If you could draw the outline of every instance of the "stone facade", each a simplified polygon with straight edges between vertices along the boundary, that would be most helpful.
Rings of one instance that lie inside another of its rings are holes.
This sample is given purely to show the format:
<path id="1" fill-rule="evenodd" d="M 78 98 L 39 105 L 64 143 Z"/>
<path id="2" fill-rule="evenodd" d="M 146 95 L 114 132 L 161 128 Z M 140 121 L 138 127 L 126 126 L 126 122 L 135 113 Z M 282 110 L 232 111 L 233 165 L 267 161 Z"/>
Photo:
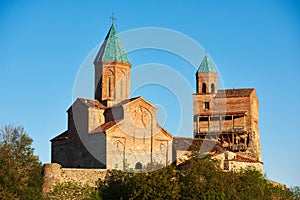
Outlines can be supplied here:
<path id="1" fill-rule="evenodd" d="M 61 165 L 54 163 L 50 163 L 52 164 L 45 164 L 44 173 L 44 177 L 43 192 L 44 194 L 48 192 L 52 189 L 53 186 L 63 183 L 68 182 L 75 182 L 81 184 L 79 185 L 84 185 L 86 184 L 92 186 L 96 186 L 96 182 L 100 179 L 104 179 L 105 176 L 107 171 L 102 169 L 88 169 L 68 168 L 64 168 L 63 169 Z"/>
<path id="2" fill-rule="evenodd" d="M 216 89 L 217 83 L 217 77 L 218 75 L 216 70 L 204 71 L 200 70 L 202 66 L 201 65 L 196 74 L 197 90 L 193 96 L 194 98 L 194 138 L 211 139 L 219 141 L 224 149 L 235 152 L 239 152 L 243 156 L 250 158 L 259 162 L 263 161 L 262 160 L 260 146 L 260 141 L 258 125 L 259 114 L 258 107 L 258 100 L 255 89 L 251 88 L 218 90 Z M 211 70 L 214 64 L 210 63 Z"/>
<path id="3" fill-rule="evenodd" d="M 237 171 L 241 168 L 254 168 L 262 172 L 262 163 L 258 123 L 259 118 L 258 101 L 255 88 L 217 90 L 218 74 L 213 63 L 205 56 L 196 74 L 196 92 L 193 96 L 194 116 L 194 138 L 175 137 L 157 123 L 157 108 L 142 97 L 130 98 L 130 71 L 131 65 L 113 25 L 110 30 L 94 61 L 95 71 L 95 99 L 78 98 L 67 111 L 68 115 L 68 129 L 51 140 L 51 164 L 46 165 L 44 190 L 48 191 L 51 185 L 68 181 L 74 181 L 93 185 L 98 178 L 104 176 L 106 169 L 137 170 L 142 170 L 149 164 L 163 166 L 173 163 L 179 164 L 187 159 L 192 146 L 202 145 L 205 153 L 210 153 L 214 159 L 219 159 L 221 169 Z"/>
<path id="4" fill-rule="evenodd" d="M 152 104 L 141 97 L 130 98 L 130 71 L 131 65 L 126 54 L 122 55 L 125 51 L 113 26 L 112 26 L 94 61 L 95 71 L 95 99 L 78 98 L 68 110 L 68 130 L 59 135 L 51 140 L 52 145 L 51 162 L 60 164 L 66 168 L 91 168 L 114 169 L 140 169 L 146 167 L 149 163 L 159 166 L 166 166 L 172 162 L 172 144 L 173 136 L 166 130 L 157 124 L 157 108 Z"/>
<path id="5" fill-rule="evenodd" d="M 220 168 L 225 171 L 232 171 L 239 172 L 240 170 L 249 169 L 255 170 L 260 172 L 263 173 L 262 162 L 257 161 L 240 155 L 239 153 L 228 151 L 224 151 L 224 152 L 217 154 L 213 154 L 212 157 L 213 159 L 217 159 L 218 160 L 220 164 Z"/>

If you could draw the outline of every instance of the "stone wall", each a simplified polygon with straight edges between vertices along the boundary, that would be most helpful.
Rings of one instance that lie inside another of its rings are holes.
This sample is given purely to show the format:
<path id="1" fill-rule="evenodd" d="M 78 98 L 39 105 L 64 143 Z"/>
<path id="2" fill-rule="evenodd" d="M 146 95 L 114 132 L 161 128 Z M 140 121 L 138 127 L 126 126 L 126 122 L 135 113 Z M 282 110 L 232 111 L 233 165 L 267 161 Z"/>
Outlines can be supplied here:
<path id="1" fill-rule="evenodd" d="M 50 163 L 52 164 L 45 164 L 44 167 L 44 177 L 43 192 L 44 194 L 50 191 L 51 191 L 52 187 L 55 185 L 66 182 L 76 182 L 82 185 L 86 184 L 92 186 L 96 186 L 96 182 L 99 178 L 102 179 L 105 177 L 107 170 L 105 169 L 91 169 L 69 168 L 62 168 L 61 164 L 54 163 Z"/>
<path id="2" fill-rule="evenodd" d="M 238 172 L 242 170 L 240 169 L 250 169 L 258 171 L 263 174 L 263 163 L 258 161 L 250 161 L 243 160 L 240 158 L 238 158 L 238 155 L 240 155 L 240 153 L 230 152 L 231 151 L 226 151 L 226 152 L 218 154 L 213 155 L 212 157 L 213 159 L 217 159 L 220 163 L 219 167 L 225 171 L 233 171 Z"/>
<path id="3" fill-rule="evenodd" d="M 231 161 L 229 161 L 229 171 L 234 171 L 238 172 L 242 169 L 250 169 L 258 171 L 262 173 L 263 173 L 263 170 L 262 163 L 258 162 L 252 162 L 254 163 L 248 162 Z"/>

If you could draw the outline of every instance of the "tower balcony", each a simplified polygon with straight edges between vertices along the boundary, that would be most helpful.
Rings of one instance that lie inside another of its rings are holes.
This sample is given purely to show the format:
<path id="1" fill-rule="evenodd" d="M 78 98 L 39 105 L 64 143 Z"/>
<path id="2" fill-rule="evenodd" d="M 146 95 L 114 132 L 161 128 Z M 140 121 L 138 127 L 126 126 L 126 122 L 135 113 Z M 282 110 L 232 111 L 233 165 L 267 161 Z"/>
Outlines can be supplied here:
<path id="1" fill-rule="evenodd" d="M 225 149 L 231 150 L 231 151 L 235 152 L 242 151 L 246 151 L 249 144 L 249 134 L 252 130 L 248 130 L 246 126 L 238 126 L 236 127 L 222 127 L 221 129 L 217 127 L 212 127 L 208 128 L 208 127 L 199 128 L 198 130 L 194 130 L 194 136 L 195 138 L 208 139 L 214 140 L 220 142 L 221 146 Z"/>

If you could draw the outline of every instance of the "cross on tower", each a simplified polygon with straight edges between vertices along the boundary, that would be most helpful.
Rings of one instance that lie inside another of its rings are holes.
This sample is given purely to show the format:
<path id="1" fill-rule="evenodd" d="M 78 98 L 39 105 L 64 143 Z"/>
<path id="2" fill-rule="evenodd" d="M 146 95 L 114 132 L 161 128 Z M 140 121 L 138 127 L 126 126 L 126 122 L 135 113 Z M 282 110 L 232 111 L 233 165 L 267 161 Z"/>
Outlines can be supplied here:
<path id="1" fill-rule="evenodd" d="M 117 19 L 114 17 L 114 13 L 112 13 L 112 16 L 110 18 L 112 22 L 112 24 L 115 24 Z"/>

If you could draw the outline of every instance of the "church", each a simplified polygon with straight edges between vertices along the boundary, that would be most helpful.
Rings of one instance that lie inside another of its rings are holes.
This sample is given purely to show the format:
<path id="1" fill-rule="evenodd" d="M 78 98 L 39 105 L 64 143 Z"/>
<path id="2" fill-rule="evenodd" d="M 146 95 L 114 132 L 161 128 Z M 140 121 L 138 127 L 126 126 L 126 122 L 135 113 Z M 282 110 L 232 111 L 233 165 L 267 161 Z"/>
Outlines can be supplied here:
<path id="1" fill-rule="evenodd" d="M 51 162 L 60 164 L 64 167 L 93 168 L 120 169 L 141 169 L 151 163 L 155 163 L 155 165 L 165 166 L 171 163 L 172 155 L 172 144 L 173 136 L 166 130 L 157 123 L 157 108 L 145 99 L 141 97 L 130 98 L 130 72 L 131 64 L 125 50 L 113 23 L 94 61 L 95 73 L 95 99 L 78 98 L 67 111 L 68 115 L 68 130 L 59 135 L 51 140 L 52 145 Z"/>
<path id="2" fill-rule="evenodd" d="M 157 123 L 157 107 L 142 97 L 130 97 L 130 73 L 131 65 L 125 49 L 116 31 L 114 24 L 112 24 L 105 39 L 94 60 L 94 68 L 95 92 L 94 99 L 77 98 L 67 111 L 68 117 L 68 126 L 66 131 L 51 139 L 51 162 L 60 164 L 64 168 L 95 168 L 100 169 L 141 170 L 150 166 L 162 167 L 174 163 L 181 159 L 189 153 L 189 145 L 197 143 L 213 142 L 214 146 L 208 152 L 212 157 L 221 161 L 221 167 L 225 170 L 236 170 L 250 166 L 262 171 L 262 165 L 258 127 L 258 101 L 255 90 L 251 88 L 241 89 L 218 90 L 217 84 L 218 72 L 209 57 L 205 55 L 196 74 L 196 92 L 193 96 L 194 100 L 194 130 L 193 137 L 189 138 L 175 137 L 165 129 Z"/>

